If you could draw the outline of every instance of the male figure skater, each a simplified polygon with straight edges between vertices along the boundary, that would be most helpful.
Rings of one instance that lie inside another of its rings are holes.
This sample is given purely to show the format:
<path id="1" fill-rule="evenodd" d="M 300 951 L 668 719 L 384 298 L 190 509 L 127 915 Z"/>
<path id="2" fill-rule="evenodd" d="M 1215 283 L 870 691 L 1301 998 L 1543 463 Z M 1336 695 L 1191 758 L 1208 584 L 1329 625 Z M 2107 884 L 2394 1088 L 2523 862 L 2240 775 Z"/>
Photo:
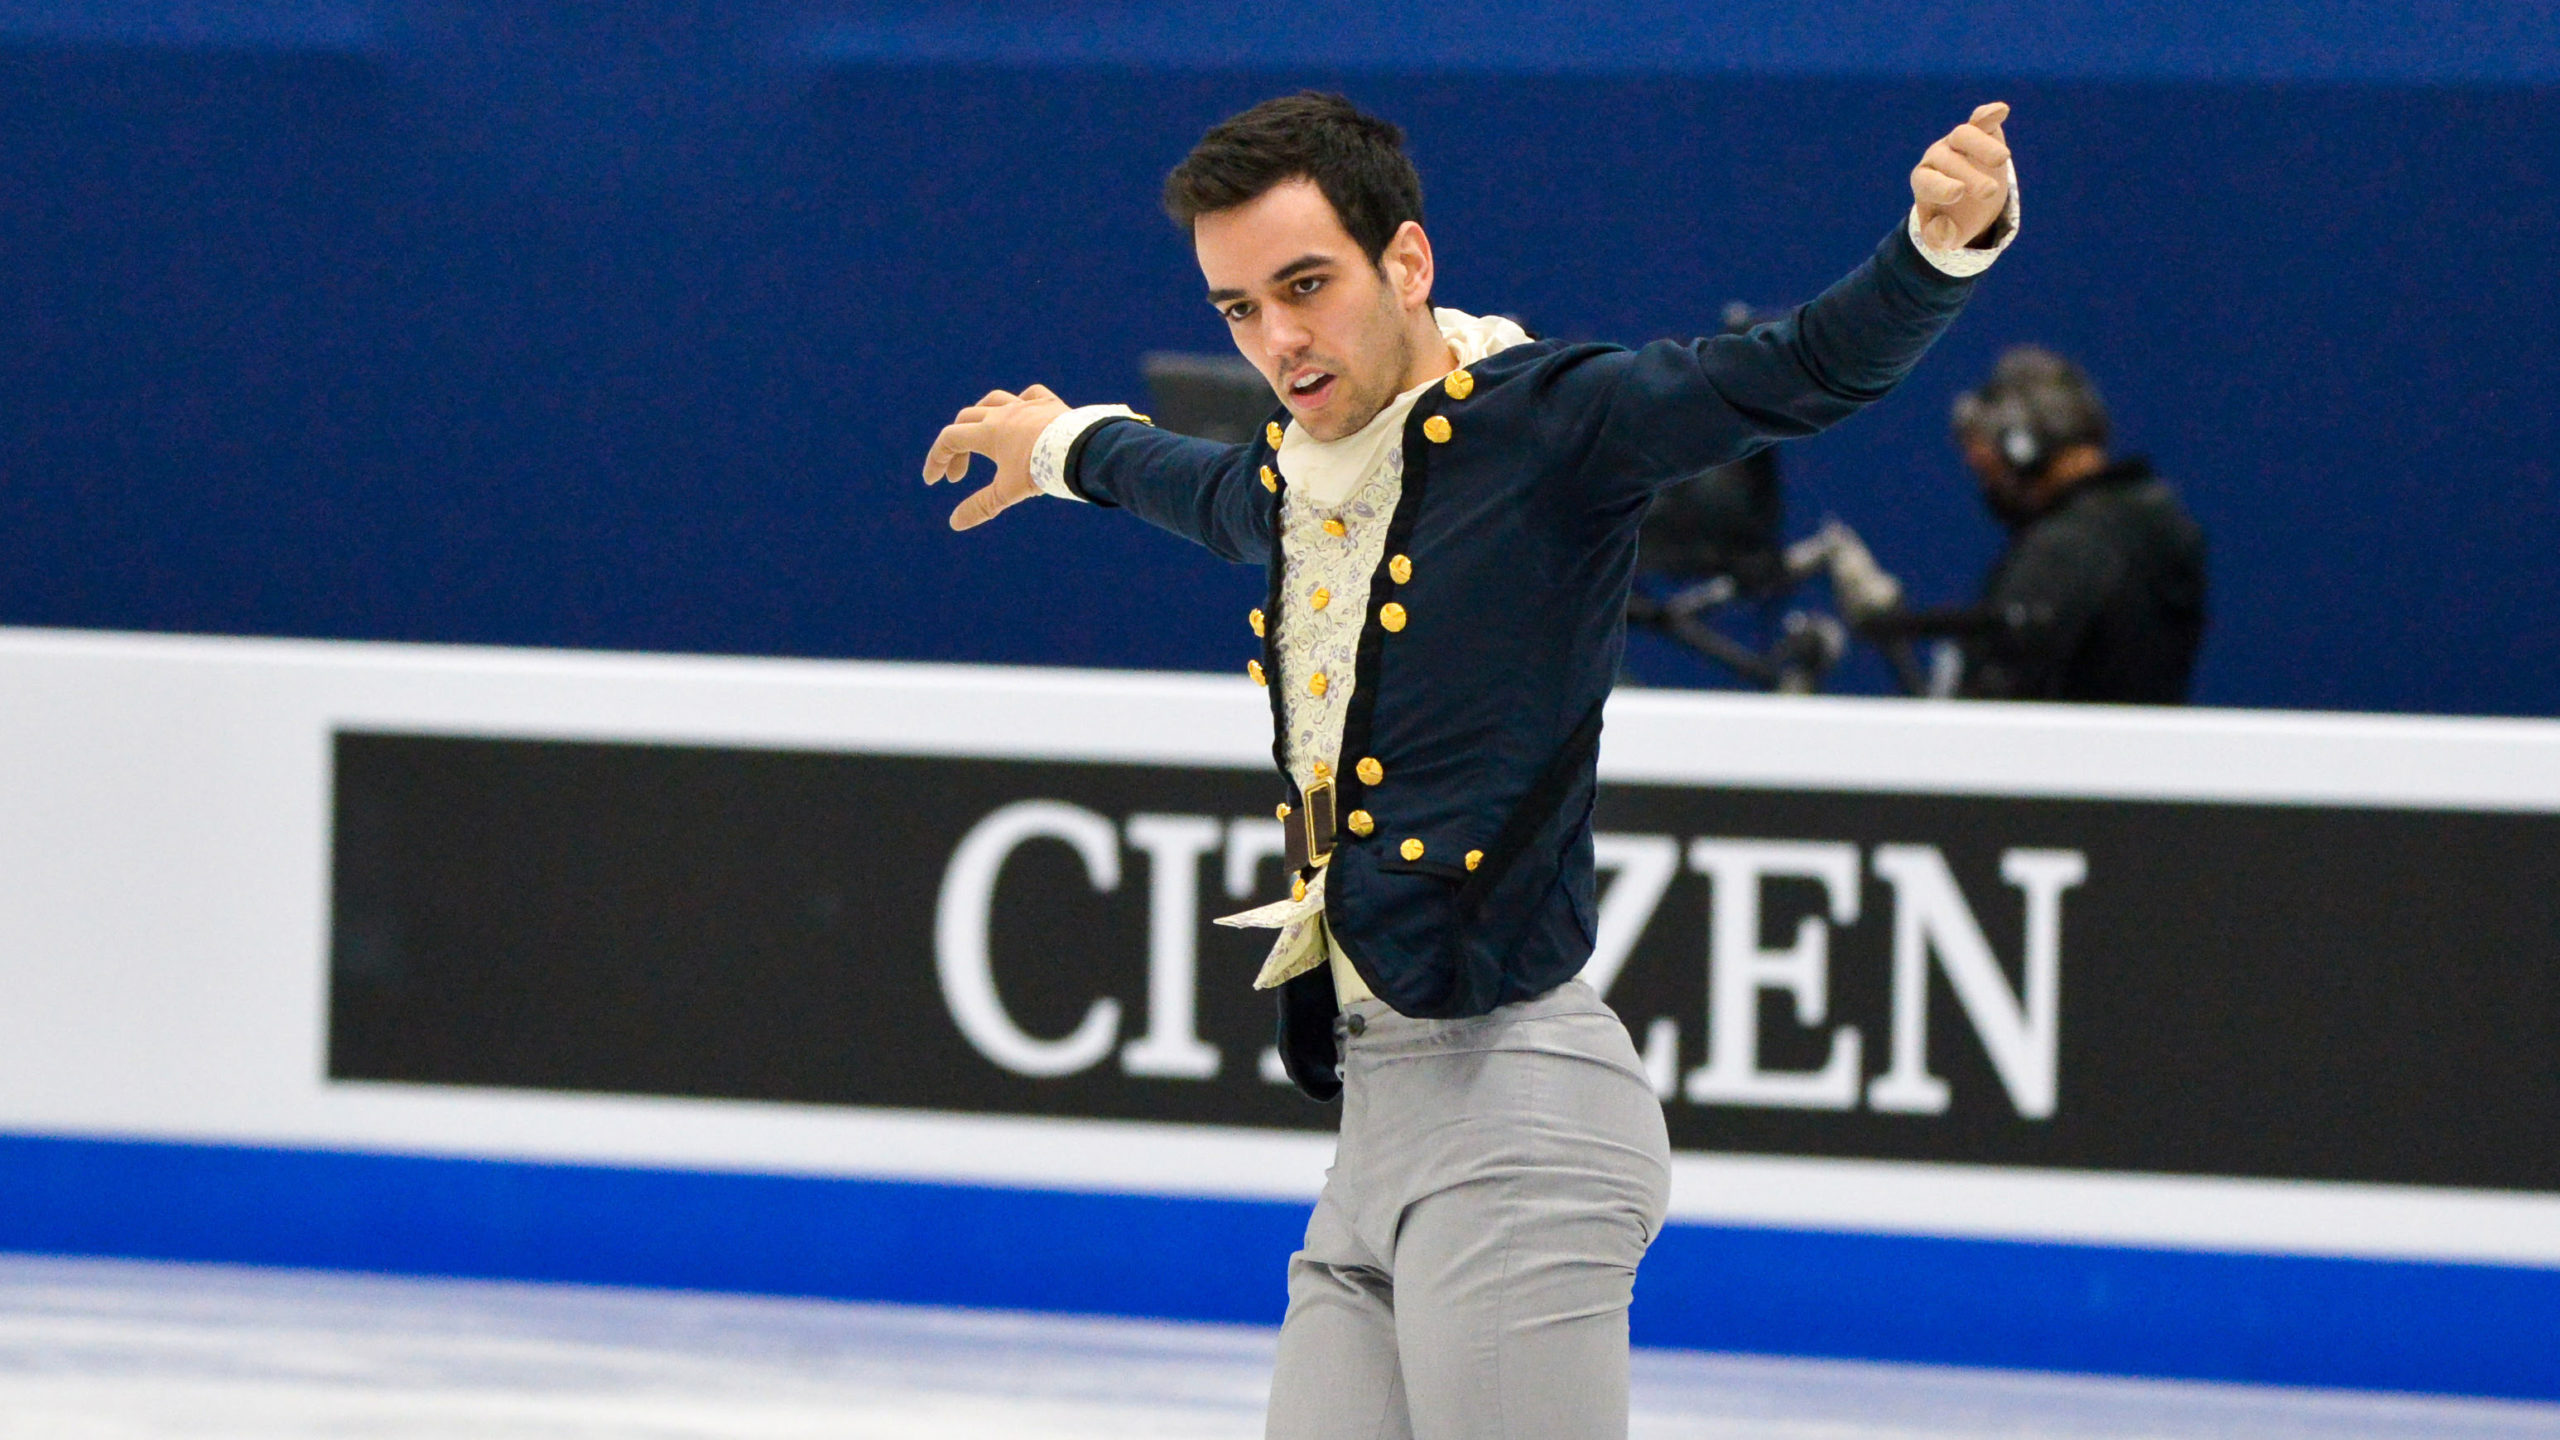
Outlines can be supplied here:
<path id="1" fill-rule="evenodd" d="M 1269 575 L 1267 602 L 1244 619 L 1262 650 L 1246 669 L 1271 691 L 1292 897 L 1224 921 L 1280 931 L 1257 985 L 1280 991 L 1280 1051 L 1303 1090 L 1344 1104 L 1337 1158 L 1291 1271 L 1267 1431 L 1276 1440 L 1568 1440 L 1626 1434 L 1629 1308 L 1634 1269 L 1665 1215 L 1669 1149 L 1660 1110 L 1624 1026 L 1577 975 L 1590 953 L 1595 914 L 1591 817 L 1601 705 L 1619 665 L 1638 527 L 1654 490 L 1780 439 L 1811 434 L 1884 394 L 1913 367 L 2018 226 L 2002 105 L 1987 105 L 1930 148 L 1910 178 L 1916 204 L 1865 264 L 1788 318 L 1740 335 L 1630 349 L 1533 341 L 1514 324 L 1431 307 L 1435 262 L 1402 132 L 1337 97 L 1303 93 L 1259 105 L 1214 127 L 1167 180 L 1166 209 L 1191 235 L 1212 303 L 1282 404 L 1256 442 L 1230 447 L 1161 433 L 1122 405 L 1071 409 L 1042 386 L 990 393 L 939 434 L 923 463 L 926 481 L 963 479 L 975 453 L 995 461 L 994 480 L 961 503 L 950 523 L 964 530 L 1037 493 L 1121 508 Z"/>

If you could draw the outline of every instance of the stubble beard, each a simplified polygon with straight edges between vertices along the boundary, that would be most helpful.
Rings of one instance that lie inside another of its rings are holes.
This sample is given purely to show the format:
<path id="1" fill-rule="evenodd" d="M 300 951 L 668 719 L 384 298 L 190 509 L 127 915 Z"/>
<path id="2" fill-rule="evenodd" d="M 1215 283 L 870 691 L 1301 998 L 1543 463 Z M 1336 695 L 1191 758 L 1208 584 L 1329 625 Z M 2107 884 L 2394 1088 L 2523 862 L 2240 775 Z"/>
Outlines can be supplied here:
<path id="1" fill-rule="evenodd" d="M 1316 435 L 1321 442 L 1340 439 L 1359 432 L 1372 422 L 1402 392 L 1404 378 L 1413 371 L 1416 345 L 1401 320 L 1401 312 L 1390 304 L 1383 309 L 1381 320 L 1387 336 L 1385 363 L 1352 399 L 1356 403 L 1345 408 L 1346 421 L 1336 433 Z M 1353 377 L 1345 375 L 1342 379 L 1347 382 Z"/>

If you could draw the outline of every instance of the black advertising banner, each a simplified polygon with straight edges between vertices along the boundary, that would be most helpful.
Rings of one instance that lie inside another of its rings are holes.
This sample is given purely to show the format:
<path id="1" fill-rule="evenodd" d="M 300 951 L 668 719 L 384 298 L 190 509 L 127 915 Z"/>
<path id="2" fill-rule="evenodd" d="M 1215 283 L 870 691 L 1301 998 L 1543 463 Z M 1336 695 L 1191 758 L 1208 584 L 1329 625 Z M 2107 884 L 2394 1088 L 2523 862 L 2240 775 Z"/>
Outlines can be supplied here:
<path id="1" fill-rule="evenodd" d="M 1592 978 L 1631 1026 L 1681 1149 L 2560 1191 L 2560 816 L 2400 809 L 1610 785 L 1597 816 L 1603 892 Z M 329 1074 L 338 1079 L 1329 1129 L 1335 1114 L 1272 1078 L 1269 999 L 1247 988 L 1269 934 L 1212 927 L 1211 918 L 1274 897 L 1283 886 L 1272 776 L 1222 769 L 342 733 L 337 737 Z"/>

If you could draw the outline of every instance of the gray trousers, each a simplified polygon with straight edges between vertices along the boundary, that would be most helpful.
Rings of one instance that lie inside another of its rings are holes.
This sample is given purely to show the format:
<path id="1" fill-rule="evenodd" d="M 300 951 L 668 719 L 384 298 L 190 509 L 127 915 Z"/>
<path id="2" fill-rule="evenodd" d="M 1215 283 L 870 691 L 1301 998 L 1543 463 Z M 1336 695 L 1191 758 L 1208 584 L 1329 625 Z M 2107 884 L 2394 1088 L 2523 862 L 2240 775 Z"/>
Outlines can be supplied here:
<path id="1" fill-rule="evenodd" d="M 1409 1020 L 1376 1001 L 1357 1002 L 1342 1016 L 1344 1109 L 1337 1155 L 1300 1252 L 1293 1257 L 1266 1434 L 1276 1440 L 1624 1440 L 1628 1410 L 1628 1311 L 1635 1268 L 1666 1213 L 1669 1151 L 1663 1115 L 1621 1020 L 1579 979 L 1479 1018 Z"/>

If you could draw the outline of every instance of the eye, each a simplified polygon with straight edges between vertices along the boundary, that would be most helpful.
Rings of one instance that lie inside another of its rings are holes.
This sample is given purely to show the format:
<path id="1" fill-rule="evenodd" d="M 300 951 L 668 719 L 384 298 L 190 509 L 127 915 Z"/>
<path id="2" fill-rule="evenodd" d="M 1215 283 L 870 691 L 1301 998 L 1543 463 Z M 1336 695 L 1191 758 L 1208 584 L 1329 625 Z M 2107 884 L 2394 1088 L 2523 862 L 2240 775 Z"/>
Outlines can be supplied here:
<path id="1" fill-rule="evenodd" d="M 1239 302 L 1223 308 L 1221 312 L 1224 318 L 1231 323 L 1239 323 L 1248 318 L 1252 310 L 1251 302 Z"/>
<path id="2" fill-rule="evenodd" d="M 1292 282 L 1290 287 L 1293 294 L 1303 297 L 1311 295 L 1321 288 L 1325 282 L 1325 276 L 1302 276 Z"/>

